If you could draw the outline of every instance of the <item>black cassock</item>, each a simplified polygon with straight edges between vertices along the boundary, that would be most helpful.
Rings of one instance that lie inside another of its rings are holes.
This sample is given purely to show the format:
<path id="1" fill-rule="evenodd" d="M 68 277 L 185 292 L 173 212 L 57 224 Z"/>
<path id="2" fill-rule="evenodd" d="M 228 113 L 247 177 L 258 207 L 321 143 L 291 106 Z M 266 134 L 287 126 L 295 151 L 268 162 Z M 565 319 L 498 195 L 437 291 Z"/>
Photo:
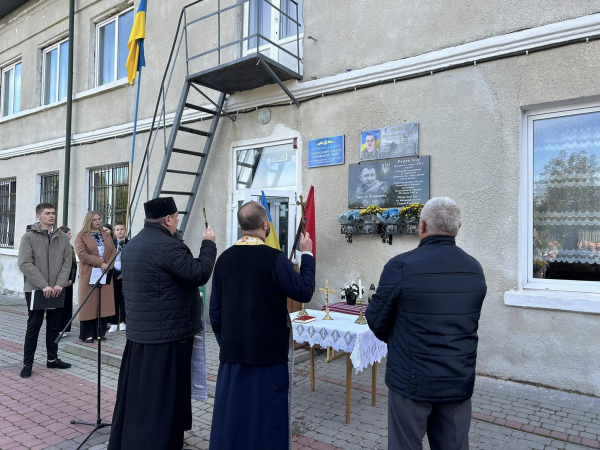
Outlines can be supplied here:
<path id="1" fill-rule="evenodd" d="M 108 448 L 112 450 L 145 450 L 158 449 L 181 450 L 183 445 L 183 432 L 192 428 L 191 401 L 191 359 L 193 344 L 193 337 L 186 340 L 160 344 L 140 344 L 127 340 L 120 369 L 118 392 Z"/>
<path id="2" fill-rule="evenodd" d="M 251 365 L 240 363 L 225 363 L 221 362 L 219 366 L 210 440 L 210 450 L 288 450 L 290 433 L 290 412 L 288 400 L 290 381 L 288 364 L 260 365 Z M 283 253 L 276 260 L 272 279 L 276 290 L 297 301 L 306 303 L 312 298 L 314 287 L 314 258 L 307 268 L 313 273 L 306 279 L 296 272 Z M 210 317 L 215 337 L 220 341 L 221 318 L 220 313 L 220 298 L 214 276 L 210 305 Z M 233 283 L 236 275 L 231 274 Z"/>

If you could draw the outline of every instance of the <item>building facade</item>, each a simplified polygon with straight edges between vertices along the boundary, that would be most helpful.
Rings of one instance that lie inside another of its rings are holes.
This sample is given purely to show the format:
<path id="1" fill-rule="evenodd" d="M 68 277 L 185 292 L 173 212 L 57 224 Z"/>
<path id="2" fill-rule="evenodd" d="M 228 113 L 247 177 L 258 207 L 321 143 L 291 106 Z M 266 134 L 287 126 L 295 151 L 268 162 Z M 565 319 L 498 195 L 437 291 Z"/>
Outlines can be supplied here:
<path id="1" fill-rule="evenodd" d="M 376 284 L 387 260 L 418 245 L 417 236 L 394 236 L 391 246 L 378 235 L 354 235 L 350 244 L 340 232 L 339 215 L 349 210 L 349 169 L 358 162 L 365 132 L 403 124 L 418 123 L 418 156 L 430 158 L 429 196 L 452 196 L 462 209 L 462 227 L 456 242 L 482 263 L 489 287 L 480 323 L 478 369 L 479 373 L 600 395 L 600 368 L 594 335 L 600 325 L 600 179 L 600 101 L 597 74 L 600 67 L 600 16 L 596 2 L 586 0 L 511 2 L 494 0 L 457 2 L 451 7 L 439 0 L 417 5 L 403 0 L 299 1 L 299 24 L 291 0 L 237 3 L 229 0 L 205 0 L 181 13 L 185 1 L 148 2 L 145 49 L 147 66 L 143 68 L 132 186 L 128 182 L 137 84 L 129 86 L 124 69 L 126 42 L 138 2 L 110 0 L 76 0 L 74 37 L 74 90 L 68 226 L 78 232 L 86 211 L 96 209 L 111 223 L 125 219 L 128 197 L 140 175 L 132 233 L 142 227 L 143 201 L 153 196 L 186 76 L 234 62 L 254 52 L 259 38 L 259 52 L 303 77 L 284 83 L 301 106 L 297 106 L 275 81 L 228 96 L 225 111 L 232 116 L 220 118 L 185 234 L 186 243 L 197 253 L 204 228 L 203 204 L 221 252 L 239 238 L 235 214 L 240 205 L 265 191 L 283 251 L 290 252 L 299 218 L 296 200 L 314 185 L 317 235 L 317 281 L 320 288 L 328 279 L 334 288 L 360 278 L 365 285 Z M 30 0 L 0 19 L 0 58 L 2 106 L 0 122 L 0 288 L 20 292 L 24 282 L 16 264 L 19 242 L 27 224 L 35 221 L 35 205 L 43 200 L 58 204 L 58 218 L 63 206 L 66 75 L 68 45 L 68 0 Z M 344 135 L 344 163 L 309 169 L 309 141 Z M 181 119 L 198 130 L 209 131 L 211 115 L 188 108 Z M 199 165 L 194 156 L 183 154 L 171 157 L 172 170 L 193 171 Z M 209 108 L 219 94 L 208 89 L 206 98 L 193 89 L 189 102 Z M 200 153 L 206 144 L 195 136 L 178 136 L 178 145 Z M 163 191 L 189 191 L 190 180 L 167 177 Z M 218 80 L 241 84 L 255 72 L 223 72 Z M 325 300 L 317 293 L 309 307 L 321 307 Z M 189 197 L 176 195 L 181 210 Z M 191 24 L 177 31 L 181 19 Z M 149 148 L 149 164 L 141 164 Z"/>

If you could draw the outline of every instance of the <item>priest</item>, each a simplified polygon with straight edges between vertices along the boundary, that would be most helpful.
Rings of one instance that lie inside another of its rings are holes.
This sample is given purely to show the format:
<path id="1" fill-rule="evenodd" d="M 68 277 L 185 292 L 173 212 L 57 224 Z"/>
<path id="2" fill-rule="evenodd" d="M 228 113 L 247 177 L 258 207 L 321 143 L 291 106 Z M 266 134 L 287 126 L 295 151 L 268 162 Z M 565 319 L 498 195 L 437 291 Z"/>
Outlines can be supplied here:
<path id="1" fill-rule="evenodd" d="M 194 338 L 202 329 L 203 305 L 198 288 L 209 281 L 216 257 L 215 237 L 210 227 L 205 230 L 199 257 L 195 259 L 189 248 L 174 236 L 179 221 L 177 207 L 172 197 L 154 199 L 144 204 L 146 217 L 144 228 L 123 248 L 121 261 L 123 278 L 123 289 L 127 321 L 126 335 L 127 339 L 120 369 L 116 401 L 109 445 L 109 450 L 182 450 L 184 431 L 192 428 L 191 397 L 191 372 Z"/>
<path id="2" fill-rule="evenodd" d="M 291 324 L 287 310 L 287 298 L 306 303 L 311 300 L 315 287 L 315 260 L 312 254 L 312 241 L 308 233 L 300 239 L 301 268 L 298 274 L 282 252 L 265 244 L 270 228 L 267 212 L 258 202 L 248 202 L 239 209 L 237 216 L 243 237 L 220 256 L 215 267 L 210 304 L 210 319 L 215 336 L 220 347 L 220 363 L 218 373 L 209 450 L 291 450 L 291 393 L 293 366 L 293 346 Z"/>

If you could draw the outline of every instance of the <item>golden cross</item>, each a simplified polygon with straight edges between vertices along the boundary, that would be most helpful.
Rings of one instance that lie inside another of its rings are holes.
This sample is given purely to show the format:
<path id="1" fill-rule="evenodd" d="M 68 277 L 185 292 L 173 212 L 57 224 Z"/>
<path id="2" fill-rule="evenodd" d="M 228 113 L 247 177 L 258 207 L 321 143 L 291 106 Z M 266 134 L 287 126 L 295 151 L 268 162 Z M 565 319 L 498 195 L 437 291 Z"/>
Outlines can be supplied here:
<path id="1" fill-rule="evenodd" d="M 326 313 L 326 314 L 323 319 L 324 320 L 333 320 L 333 319 L 330 315 L 329 306 L 328 301 L 329 303 L 328 297 L 329 293 L 335 293 L 335 290 L 331 289 L 329 289 L 329 282 L 330 281 L 326 280 L 325 289 L 321 288 L 320 287 L 319 291 L 325 293 Z"/>
<path id="2" fill-rule="evenodd" d="M 335 290 L 331 289 L 329 289 L 329 282 L 327 279 L 325 286 L 326 286 L 325 290 L 324 288 L 320 288 L 319 291 L 325 293 L 326 301 L 327 303 L 328 301 L 328 297 L 329 293 L 335 294 L 336 293 Z"/>
<path id="3" fill-rule="evenodd" d="M 303 197 L 301 194 L 299 197 L 300 201 L 296 201 L 296 205 L 301 207 L 301 214 L 302 218 L 301 221 L 302 229 L 302 233 L 305 234 L 306 233 L 305 224 L 305 208 L 307 205 L 307 203 L 303 201 Z"/>

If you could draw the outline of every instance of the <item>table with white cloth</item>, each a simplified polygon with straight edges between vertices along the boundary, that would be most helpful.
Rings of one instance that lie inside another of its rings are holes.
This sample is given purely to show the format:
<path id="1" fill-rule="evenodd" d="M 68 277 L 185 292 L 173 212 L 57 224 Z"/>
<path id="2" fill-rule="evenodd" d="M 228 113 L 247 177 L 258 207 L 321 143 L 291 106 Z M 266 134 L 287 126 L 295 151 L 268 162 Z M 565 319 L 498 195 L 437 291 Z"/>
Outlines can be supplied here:
<path id="1" fill-rule="evenodd" d="M 311 390 L 315 391 L 314 345 L 318 345 L 323 348 L 331 347 L 334 351 L 344 351 L 346 355 L 346 423 L 350 423 L 351 392 L 352 386 L 352 368 L 358 373 L 372 364 L 372 405 L 376 406 L 376 393 L 377 363 L 387 355 L 387 344 L 377 339 L 367 325 L 361 325 L 354 323 L 357 317 L 353 315 L 334 312 L 329 312 L 333 320 L 328 321 L 322 320 L 326 312 L 308 309 L 306 313 L 310 316 L 317 317 L 315 321 L 308 323 L 293 323 L 298 313 L 290 313 L 290 319 L 292 320 L 293 338 L 297 343 L 308 343 L 310 347 L 310 368 Z"/>

